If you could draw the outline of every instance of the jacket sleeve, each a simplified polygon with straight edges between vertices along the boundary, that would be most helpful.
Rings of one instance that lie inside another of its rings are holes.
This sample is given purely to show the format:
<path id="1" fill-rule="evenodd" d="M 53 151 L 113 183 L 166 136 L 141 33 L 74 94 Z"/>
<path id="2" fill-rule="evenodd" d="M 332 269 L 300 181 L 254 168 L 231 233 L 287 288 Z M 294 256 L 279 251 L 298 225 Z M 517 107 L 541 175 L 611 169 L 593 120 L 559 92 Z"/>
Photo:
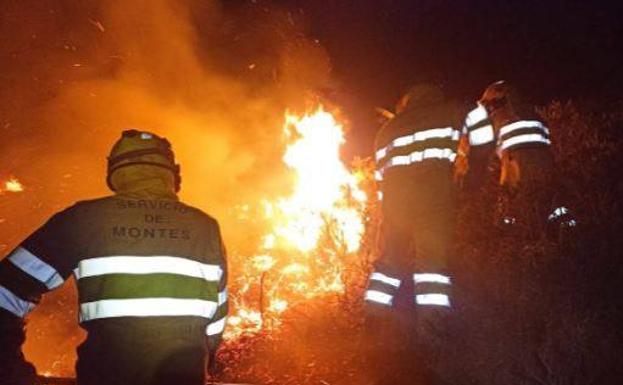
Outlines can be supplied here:
<path id="1" fill-rule="evenodd" d="M 493 155 L 495 151 L 495 144 L 493 143 L 477 146 L 471 146 L 469 150 L 469 154 L 467 158 L 467 169 L 464 182 L 465 189 L 470 192 L 474 192 L 485 186 L 489 173 L 489 167 Z"/>
<path id="2" fill-rule="evenodd" d="M 34 369 L 31 364 L 25 362 L 21 349 L 24 338 L 24 319 L 38 304 L 42 295 L 47 292 L 61 286 L 71 273 L 70 264 L 63 261 L 65 248 L 70 247 L 65 236 L 64 231 L 65 213 L 59 213 L 52 217 L 49 221 L 36 231 L 4 258 L 0 263 L 0 342 L 2 359 L 0 361 L 0 378 L 11 378 L 10 383 L 18 384 L 25 383 L 33 384 Z"/>
<path id="3" fill-rule="evenodd" d="M 208 347 L 212 358 L 221 342 L 224 329 L 225 329 L 228 311 L 228 298 L 227 283 L 228 275 L 226 251 L 219 230 L 218 236 L 220 259 L 220 265 L 222 272 L 222 274 L 218 284 L 218 290 L 217 309 L 207 328 Z"/>

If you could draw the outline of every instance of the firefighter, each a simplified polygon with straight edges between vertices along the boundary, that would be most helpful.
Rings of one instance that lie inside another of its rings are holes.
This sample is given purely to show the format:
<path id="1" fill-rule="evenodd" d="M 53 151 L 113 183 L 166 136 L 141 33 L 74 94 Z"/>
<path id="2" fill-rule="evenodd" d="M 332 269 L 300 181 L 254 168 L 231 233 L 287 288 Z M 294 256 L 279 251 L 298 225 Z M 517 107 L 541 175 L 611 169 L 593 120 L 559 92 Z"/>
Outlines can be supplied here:
<path id="1" fill-rule="evenodd" d="M 457 107 L 446 100 L 438 88 L 428 85 L 413 87 L 397 105 L 397 115 L 380 129 L 375 140 L 376 178 L 379 183 L 382 215 L 382 237 L 380 256 L 370 276 L 365 296 L 365 307 L 370 328 L 368 334 L 381 335 L 393 330 L 397 333 L 384 339 L 388 347 L 408 344 L 403 340 L 410 327 L 414 328 L 416 339 L 428 346 L 437 344 L 434 340 L 452 306 L 450 291 L 452 282 L 448 267 L 452 251 L 456 204 L 453 170 L 462 117 Z M 411 384 L 408 378 L 396 379 Z M 402 357 L 391 357 L 398 361 Z"/>
<path id="2" fill-rule="evenodd" d="M 503 224 L 513 225 L 519 220 L 555 224 L 557 228 L 574 227 L 576 223 L 568 209 L 564 206 L 553 204 L 560 200 L 555 191 L 555 169 L 549 130 L 542 121 L 534 117 L 531 109 L 521 102 L 515 89 L 507 81 L 498 81 L 489 86 L 484 92 L 479 102 L 485 109 L 495 132 L 496 144 L 495 150 L 501 162 L 500 173 L 500 184 L 506 192 L 503 217 Z M 530 202 L 529 207 L 521 203 Z"/>
<path id="3" fill-rule="evenodd" d="M 180 186 L 180 170 L 168 141 L 152 133 L 127 129 L 113 147 L 108 160 L 108 185 L 115 194 L 104 198 L 80 202 L 55 215 L 0 262 L 0 343 L 2 347 L 1 376 L 5 384 L 33 384 L 35 373 L 33 366 L 25 361 L 20 346 L 24 339 L 24 319 L 33 310 L 43 294 L 59 287 L 73 274 L 77 284 L 80 326 L 87 331 L 86 340 L 78 347 L 77 380 L 79 385 L 130 384 L 205 384 L 206 357 L 212 357 L 220 342 L 227 315 L 226 256 L 217 221 L 200 210 L 180 202 L 177 196 Z"/>

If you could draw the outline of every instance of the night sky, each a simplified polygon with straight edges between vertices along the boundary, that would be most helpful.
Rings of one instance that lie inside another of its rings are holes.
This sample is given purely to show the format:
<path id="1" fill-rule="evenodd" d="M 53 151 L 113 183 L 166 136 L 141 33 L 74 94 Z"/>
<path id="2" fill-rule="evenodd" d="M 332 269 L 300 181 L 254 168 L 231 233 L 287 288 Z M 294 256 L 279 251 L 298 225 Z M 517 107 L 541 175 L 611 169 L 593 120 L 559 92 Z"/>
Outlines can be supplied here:
<path id="1" fill-rule="evenodd" d="M 442 85 L 449 96 L 468 103 L 478 97 L 486 85 L 498 79 L 512 80 L 523 95 L 536 103 L 545 103 L 553 99 L 584 98 L 606 102 L 618 99 L 620 85 L 623 80 L 623 41 L 622 2 L 572 1 L 504 0 L 500 1 L 388 0 L 363 1 L 327 0 L 321 1 L 289 0 L 274 2 L 293 11 L 303 12 L 309 21 L 311 33 L 328 49 L 343 94 L 339 101 L 350 115 L 360 136 L 357 147 L 367 147 L 370 141 L 369 132 L 373 132 L 371 112 L 374 106 L 392 107 L 396 98 L 414 82 L 432 81 Z"/>

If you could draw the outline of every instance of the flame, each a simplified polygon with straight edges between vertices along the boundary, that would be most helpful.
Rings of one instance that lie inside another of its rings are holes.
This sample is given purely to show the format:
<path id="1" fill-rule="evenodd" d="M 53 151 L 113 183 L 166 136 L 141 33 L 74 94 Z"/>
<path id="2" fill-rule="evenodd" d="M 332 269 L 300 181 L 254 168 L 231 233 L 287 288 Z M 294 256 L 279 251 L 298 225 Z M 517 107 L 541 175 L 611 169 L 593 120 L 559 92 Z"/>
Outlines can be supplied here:
<path id="1" fill-rule="evenodd" d="M 3 188 L 0 192 L 4 190 L 4 191 L 11 192 L 15 193 L 24 191 L 24 187 L 20 181 L 15 178 L 10 178 L 10 179 L 4 182 L 4 184 Z"/>
<path id="2" fill-rule="evenodd" d="M 229 318 L 225 338 L 231 340 L 242 335 L 255 333 L 265 328 L 275 328 L 282 324 L 282 314 L 298 304 L 331 294 L 342 293 L 345 289 L 343 279 L 344 257 L 359 250 L 364 231 L 364 210 L 368 197 L 359 185 L 365 177 L 362 172 L 350 172 L 340 158 L 340 148 L 345 143 L 343 127 L 333 115 L 320 106 L 315 112 L 301 116 L 286 112 L 283 132 L 288 144 L 283 157 L 284 165 L 293 172 L 295 178 L 291 194 L 286 197 L 264 200 L 258 210 L 267 222 L 269 227 L 259 243 L 257 255 L 247 259 L 238 282 L 238 290 L 233 290 L 231 301 L 235 310 Z"/>

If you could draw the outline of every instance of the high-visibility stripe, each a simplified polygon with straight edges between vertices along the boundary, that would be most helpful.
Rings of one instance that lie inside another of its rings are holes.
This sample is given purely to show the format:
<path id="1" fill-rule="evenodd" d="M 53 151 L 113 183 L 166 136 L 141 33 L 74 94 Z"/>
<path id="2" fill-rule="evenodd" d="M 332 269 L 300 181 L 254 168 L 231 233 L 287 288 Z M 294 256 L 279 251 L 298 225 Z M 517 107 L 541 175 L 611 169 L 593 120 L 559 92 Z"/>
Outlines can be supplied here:
<path id="1" fill-rule="evenodd" d="M 377 161 L 383 159 L 391 149 L 401 147 L 407 146 L 413 143 L 437 138 L 441 139 L 446 138 L 455 141 L 459 139 L 460 134 L 459 130 L 455 130 L 451 127 L 447 127 L 443 128 L 437 128 L 420 131 L 415 132 L 415 133 L 394 139 L 389 145 L 376 151 L 375 157 Z"/>
<path id="2" fill-rule="evenodd" d="M 63 284 L 65 282 L 58 272 L 58 271 L 23 247 L 18 247 L 8 258 L 10 262 L 23 271 L 45 285 L 49 289 L 51 290 Z"/>
<path id="3" fill-rule="evenodd" d="M 415 296 L 416 304 L 421 305 L 430 305 L 450 307 L 450 301 L 448 295 L 444 294 L 420 294 Z"/>
<path id="4" fill-rule="evenodd" d="M 562 206 L 557 208 L 549 215 L 548 220 L 551 221 L 555 220 L 560 217 L 568 213 L 569 211 L 566 207 Z"/>
<path id="5" fill-rule="evenodd" d="M 468 136 L 470 145 L 475 146 L 483 145 L 485 144 L 494 142 L 495 138 L 494 131 L 492 125 L 487 125 L 469 132 Z"/>
<path id="6" fill-rule="evenodd" d="M 376 172 L 375 170 L 374 177 L 376 181 L 382 181 L 383 179 L 382 173 L 381 172 L 377 170 Z"/>
<path id="7" fill-rule="evenodd" d="M 387 147 L 381 149 L 377 151 L 376 150 L 375 157 L 377 161 L 383 158 L 387 155 Z"/>
<path id="8" fill-rule="evenodd" d="M 451 284 L 451 278 L 445 275 L 434 273 L 417 273 L 413 275 L 414 282 L 415 284 L 424 283 L 437 283 L 449 285 Z"/>
<path id="9" fill-rule="evenodd" d="M 19 297 L 6 288 L 0 285 L 0 308 L 2 308 L 21 318 L 25 317 L 29 313 L 35 308 L 36 304 L 24 300 Z"/>
<path id="10" fill-rule="evenodd" d="M 375 290 L 366 290 L 364 298 L 365 300 L 374 302 L 389 306 L 392 305 L 393 301 L 393 296 L 383 292 Z"/>
<path id="11" fill-rule="evenodd" d="M 218 297 L 218 306 L 220 306 L 226 303 L 228 299 L 228 296 L 227 289 L 222 290 L 224 291 L 219 292 Z"/>
<path id="12" fill-rule="evenodd" d="M 84 322 L 97 319 L 120 317 L 145 317 L 168 316 L 196 316 L 210 319 L 214 316 L 217 306 L 217 302 L 194 299 L 159 298 L 144 298 L 140 299 L 112 299 L 102 300 L 84 303 L 80 304 L 80 322 Z"/>
<path id="13" fill-rule="evenodd" d="M 499 136 L 502 137 L 514 131 L 524 129 L 532 129 L 536 128 L 542 130 L 549 137 L 549 129 L 542 123 L 538 121 L 518 121 L 513 123 L 506 125 L 501 128 L 500 127 Z"/>
<path id="14" fill-rule="evenodd" d="M 223 270 L 220 266 L 201 263 L 193 260 L 181 257 L 163 256 L 110 256 L 87 259 L 80 261 L 77 268 L 74 271 L 76 279 L 111 274 L 148 274 L 163 273 L 174 274 L 198 278 L 202 278 L 208 281 L 218 282 L 223 274 Z"/>
<path id="15" fill-rule="evenodd" d="M 485 120 L 488 119 L 488 114 L 486 110 L 482 105 L 478 104 L 478 106 L 467 114 L 466 118 L 465 123 L 467 127 L 472 127 Z"/>
<path id="16" fill-rule="evenodd" d="M 381 191 L 377 191 L 377 199 L 380 201 L 384 200 L 383 199 L 383 192 Z"/>
<path id="17" fill-rule="evenodd" d="M 456 153 L 451 149 L 447 148 L 443 149 L 439 148 L 431 148 L 423 151 L 416 151 L 408 155 L 398 156 L 392 157 L 383 167 L 383 171 L 391 167 L 408 165 L 420 162 L 429 159 L 446 159 L 452 162 L 456 159 Z"/>
<path id="18" fill-rule="evenodd" d="M 227 317 L 225 317 L 215 322 L 209 324 L 206 330 L 206 334 L 209 336 L 212 336 L 220 334 L 224 331 L 226 324 Z"/>
<path id="19" fill-rule="evenodd" d="M 502 141 L 501 145 L 499 150 L 502 151 L 508 148 L 519 144 L 530 143 L 543 143 L 548 145 L 552 144 L 550 140 L 539 134 L 527 134 L 523 135 L 518 135 Z"/>
<path id="20" fill-rule="evenodd" d="M 387 284 L 396 288 L 399 288 L 401 284 L 401 280 L 399 279 L 390 277 L 382 273 L 378 272 L 373 272 L 370 277 L 370 280 L 375 280 Z"/>

